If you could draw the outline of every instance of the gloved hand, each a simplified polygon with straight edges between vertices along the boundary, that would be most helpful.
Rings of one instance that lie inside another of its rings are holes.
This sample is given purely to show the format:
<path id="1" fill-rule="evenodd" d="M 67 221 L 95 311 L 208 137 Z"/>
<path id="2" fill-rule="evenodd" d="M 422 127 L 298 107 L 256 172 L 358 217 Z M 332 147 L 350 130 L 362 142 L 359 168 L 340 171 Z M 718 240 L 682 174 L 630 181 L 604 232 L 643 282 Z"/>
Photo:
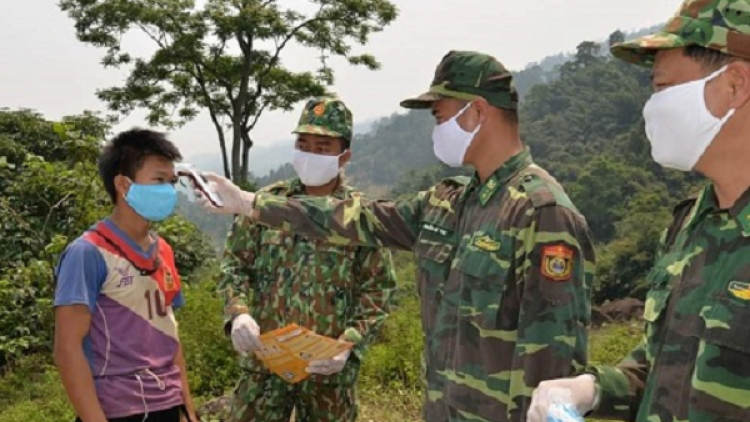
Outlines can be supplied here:
<path id="1" fill-rule="evenodd" d="M 240 214 L 252 217 L 255 193 L 243 191 L 230 180 L 211 172 L 201 173 L 208 183 L 209 187 L 220 196 L 223 203 L 223 207 L 215 207 L 205 198 L 201 192 L 196 191 L 196 203 L 212 213 L 227 215 Z"/>
<path id="2" fill-rule="evenodd" d="M 345 350 L 345 351 L 333 357 L 332 359 L 326 360 L 311 361 L 306 369 L 308 373 L 324 375 L 331 375 L 340 372 L 344 367 L 350 355 L 350 350 Z"/>
<path id="3" fill-rule="evenodd" d="M 250 316 L 250 315 L 246 314 L 241 314 L 234 318 L 232 325 L 231 336 L 233 346 L 236 351 L 242 354 L 259 350 L 263 347 L 259 338 L 260 334 L 260 329 L 256 321 Z"/>
<path id="4" fill-rule="evenodd" d="M 529 422 L 547 422 L 547 417 L 548 409 L 552 403 L 549 392 L 553 389 L 566 390 L 570 392 L 570 404 L 573 405 L 582 416 L 594 409 L 596 397 L 596 382 L 594 376 L 590 374 L 585 374 L 575 377 L 544 381 L 540 383 L 533 393 L 531 402 L 526 421 Z"/>

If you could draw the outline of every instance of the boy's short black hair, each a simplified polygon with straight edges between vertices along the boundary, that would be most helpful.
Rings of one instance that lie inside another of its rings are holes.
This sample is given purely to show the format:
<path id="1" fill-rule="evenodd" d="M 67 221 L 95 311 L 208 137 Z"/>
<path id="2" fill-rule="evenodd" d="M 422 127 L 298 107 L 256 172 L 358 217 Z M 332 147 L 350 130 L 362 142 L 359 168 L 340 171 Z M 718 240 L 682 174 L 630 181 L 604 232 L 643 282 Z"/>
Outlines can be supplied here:
<path id="1" fill-rule="evenodd" d="M 141 168 L 146 158 L 152 156 L 160 156 L 172 162 L 178 162 L 182 160 L 182 156 L 177 147 L 167 139 L 165 133 L 145 129 L 135 128 L 117 135 L 106 144 L 102 150 L 98 160 L 98 170 L 105 188 L 113 203 L 117 203 L 117 197 L 114 180 L 117 175 L 123 175 L 133 180 L 136 174 Z"/>

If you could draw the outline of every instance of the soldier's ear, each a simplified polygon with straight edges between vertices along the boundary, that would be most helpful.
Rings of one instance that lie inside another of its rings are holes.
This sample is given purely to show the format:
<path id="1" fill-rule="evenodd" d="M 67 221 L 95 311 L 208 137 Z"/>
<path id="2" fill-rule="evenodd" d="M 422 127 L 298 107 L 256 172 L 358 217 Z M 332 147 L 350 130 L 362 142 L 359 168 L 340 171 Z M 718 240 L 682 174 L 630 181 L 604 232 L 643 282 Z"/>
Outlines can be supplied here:
<path id="1" fill-rule="evenodd" d="M 750 100 L 750 62 L 744 61 L 737 61 L 728 65 L 727 73 L 731 90 L 731 102 L 729 107 L 735 109 L 739 109 L 745 106 Z"/>
<path id="2" fill-rule="evenodd" d="M 351 149 L 347 149 L 340 155 L 339 160 L 339 168 L 342 168 L 350 161 L 352 153 L 351 154 Z"/>
<path id="3" fill-rule="evenodd" d="M 479 97 L 473 101 L 473 107 L 476 111 L 477 115 L 477 120 L 478 124 L 484 124 L 486 121 L 491 111 L 491 105 L 487 101 L 487 100 L 481 97 Z"/>

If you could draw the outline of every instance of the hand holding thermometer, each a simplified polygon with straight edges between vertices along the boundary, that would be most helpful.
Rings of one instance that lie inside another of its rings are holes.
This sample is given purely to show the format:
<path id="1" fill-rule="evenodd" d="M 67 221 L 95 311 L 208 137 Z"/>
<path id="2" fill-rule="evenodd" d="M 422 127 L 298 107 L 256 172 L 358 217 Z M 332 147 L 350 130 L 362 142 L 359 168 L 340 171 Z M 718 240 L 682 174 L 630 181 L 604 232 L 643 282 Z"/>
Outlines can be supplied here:
<path id="1" fill-rule="evenodd" d="M 193 192 L 197 191 L 211 203 L 215 207 L 223 207 L 223 202 L 217 193 L 211 189 L 210 185 L 202 175 L 196 169 L 188 167 L 182 167 L 177 170 L 177 174 L 180 180 L 180 183 L 184 185 L 182 180 L 186 180 Z"/>

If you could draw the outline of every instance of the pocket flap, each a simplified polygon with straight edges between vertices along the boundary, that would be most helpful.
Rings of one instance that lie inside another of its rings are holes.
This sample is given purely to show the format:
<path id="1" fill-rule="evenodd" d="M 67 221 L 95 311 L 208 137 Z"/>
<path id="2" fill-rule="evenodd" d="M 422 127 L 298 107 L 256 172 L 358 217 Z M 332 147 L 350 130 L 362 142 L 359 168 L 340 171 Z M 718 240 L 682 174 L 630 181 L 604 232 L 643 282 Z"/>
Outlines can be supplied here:
<path id="1" fill-rule="evenodd" d="M 446 262 L 446 261 L 452 254 L 454 247 L 447 239 L 443 240 L 439 240 L 420 235 L 415 246 L 415 252 L 418 257 L 427 259 L 441 264 Z"/>

